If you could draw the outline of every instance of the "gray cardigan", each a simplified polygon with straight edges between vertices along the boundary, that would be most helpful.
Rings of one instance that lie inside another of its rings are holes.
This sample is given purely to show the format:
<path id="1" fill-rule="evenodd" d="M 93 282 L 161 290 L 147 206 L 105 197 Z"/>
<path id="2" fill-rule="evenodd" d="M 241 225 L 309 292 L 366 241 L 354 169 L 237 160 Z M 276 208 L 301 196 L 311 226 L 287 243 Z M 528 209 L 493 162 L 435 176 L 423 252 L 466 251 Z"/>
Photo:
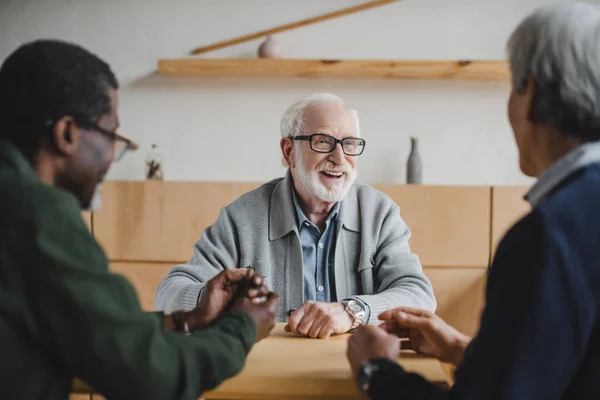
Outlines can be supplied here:
<path id="1" fill-rule="evenodd" d="M 196 306 L 199 294 L 205 283 L 223 269 L 251 267 L 264 276 L 269 287 L 281 296 L 277 320 L 282 322 L 287 320 L 286 310 L 299 307 L 303 302 L 303 261 L 292 194 L 292 179 L 289 171 L 285 178 L 276 179 L 244 195 L 223 209 L 215 223 L 204 230 L 194 249 L 194 255 L 187 263 L 175 266 L 159 286 L 155 299 L 156 309 L 168 312 L 180 309 L 189 310 Z M 377 323 L 378 313 L 403 305 L 435 311 L 436 303 L 430 282 L 423 272 L 419 259 L 409 248 L 410 229 L 400 216 L 399 207 L 385 194 L 367 185 L 355 183 L 341 204 L 337 228 L 337 238 L 334 249 L 334 284 L 336 297 L 340 299 L 356 296 L 368 304 L 371 310 L 369 323 Z"/>

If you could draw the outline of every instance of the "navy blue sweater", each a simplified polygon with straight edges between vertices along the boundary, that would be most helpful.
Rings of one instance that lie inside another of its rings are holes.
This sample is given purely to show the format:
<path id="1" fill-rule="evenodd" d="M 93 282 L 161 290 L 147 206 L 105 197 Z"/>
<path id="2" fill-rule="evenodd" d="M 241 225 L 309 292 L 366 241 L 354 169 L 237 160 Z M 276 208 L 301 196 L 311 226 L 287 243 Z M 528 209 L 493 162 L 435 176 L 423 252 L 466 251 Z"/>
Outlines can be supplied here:
<path id="1" fill-rule="evenodd" d="M 441 389 L 418 375 L 406 372 L 399 366 L 394 365 L 373 377 L 369 394 L 370 399 L 521 399 L 536 400 L 559 399 L 600 399 L 600 338 L 599 325 L 600 285 L 600 164 L 593 164 L 575 172 L 507 233 L 498 248 L 488 275 L 486 302 L 479 333 L 469 346 L 455 376 L 455 384 L 450 391 Z"/>

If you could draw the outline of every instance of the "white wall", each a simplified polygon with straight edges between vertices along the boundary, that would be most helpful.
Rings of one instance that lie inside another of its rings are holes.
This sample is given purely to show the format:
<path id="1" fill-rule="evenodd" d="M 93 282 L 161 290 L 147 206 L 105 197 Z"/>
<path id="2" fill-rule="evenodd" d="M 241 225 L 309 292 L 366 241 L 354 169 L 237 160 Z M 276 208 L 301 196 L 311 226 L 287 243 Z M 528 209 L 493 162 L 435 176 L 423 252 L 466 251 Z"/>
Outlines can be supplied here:
<path id="1" fill-rule="evenodd" d="M 279 155 L 279 117 L 295 98 L 315 91 L 331 91 L 341 96 L 359 112 L 363 137 L 369 142 L 359 165 L 359 179 L 368 183 L 403 183 L 410 135 L 420 138 L 425 184 L 516 184 L 531 183 L 518 171 L 516 150 L 505 113 L 509 84 L 500 82 L 272 79 L 210 79 L 166 78 L 155 74 L 157 59 L 185 57 L 192 48 L 365 2 L 354 0 L 53 0 L 0 0 L 0 61 L 21 43 L 38 38 L 57 38 L 72 41 L 87 47 L 110 63 L 121 81 L 120 110 L 123 131 L 141 143 L 141 149 L 114 166 L 110 174 L 110 179 L 143 179 L 144 159 L 152 143 L 158 143 L 165 156 L 165 178 L 172 180 L 264 181 L 284 174 Z M 277 35 L 289 58 L 428 59 L 503 59 L 506 38 L 522 17 L 534 8 L 552 0 L 405 0 L 390 5 Z M 261 39 L 210 53 L 204 57 L 253 57 Z"/>

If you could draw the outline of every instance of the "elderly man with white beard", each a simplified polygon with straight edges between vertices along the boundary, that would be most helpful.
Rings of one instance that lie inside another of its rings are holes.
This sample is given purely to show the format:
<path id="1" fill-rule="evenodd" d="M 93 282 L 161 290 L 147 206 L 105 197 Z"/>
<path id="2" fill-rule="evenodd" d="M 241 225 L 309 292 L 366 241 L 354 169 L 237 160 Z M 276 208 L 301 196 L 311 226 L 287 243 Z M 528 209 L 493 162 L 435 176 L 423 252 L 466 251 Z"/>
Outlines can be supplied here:
<path id="1" fill-rule="evenodd" d="M 314 94 L 301 99 L 288 108 L 281 121 L 281 148 L 284 164 L 289 168 L 286 176 L 272 181 L 246 194 L 222 209 L 217 221 L 205 230 L 194 247 L 194 256 L 185 264 L 175 266 L 159 286 L 155 300 L 157 309 L 167 312 L 180 309 L 191 310 L 199 303 L 206 282 L 225 269 L 252 268 L 264 277 L 268 286 L 281 297 L 278 322 L 287 322 L 285 330 L 316 338 L 324 338 L 354 330 L 361 325 L 378 323 L 377 317 L 381 312 L 401 306 L 435 310 L 436 303 L 430 282 L 424 274 L 419 259 L 409 248 L 410 229 L 400 216 L 399 207 L 386 195 L 367 185 L 355 183 L 357 160 L 364 150 L 366 143 L 361 137 L 357 114 L 338 97 L 331 94 Z"/>

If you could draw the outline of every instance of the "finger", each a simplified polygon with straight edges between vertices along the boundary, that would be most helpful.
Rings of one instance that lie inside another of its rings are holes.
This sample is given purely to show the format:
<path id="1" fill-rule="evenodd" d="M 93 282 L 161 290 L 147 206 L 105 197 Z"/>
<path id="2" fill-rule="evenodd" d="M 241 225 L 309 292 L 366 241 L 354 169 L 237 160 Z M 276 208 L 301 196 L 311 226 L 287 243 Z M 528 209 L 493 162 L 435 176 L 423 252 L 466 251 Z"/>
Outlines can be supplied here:
<path id="1" fill-rule="evenodd" d="M 395 318 L 394 316 L 399 312 L 403 312 L 414 315 L 419 316 L 430 316 L 434 314 L 427 310 L 413 308 L 409 307 L 399 307 L 394 309 L 388 310 L 383 312 L 378 315 L 378 319 L 383 320 L 387 320 Z"/>
<path id="2" fill-rule="evenodd" d="M 291 332 L 291 329 L 289 324 L 286 324 L 283 329 L 284 329 L 285 332 Z"/>
<path id="3" fill-rule="evenodd" d="M 381 324 L 379 327 L 388 333 L 393 334 L 400 338 L 408 338 L 410 333 L 410 329 L 400 324 L 396 319 L 392 319 Z"/>
<path id="4" fill-rule="evenodd" d="M 330 323 L 326 323 L 328 324 L 323 325 L 320 331 L 318 337 L 322 339 L 326 339 L 330 337 L 333 334 L 334 330 Z"/>
<path id="5" fill-rule="evenodd" d="M 315 303 L 308 302 L 304 304 L 306 305 L 304 314 L 301 321 L 298 322 L 297 331 L 302 334 L 308 335 L 309 331 L 312 326 L 316 321 L 317 317 L 318 307 Z"/>
<path id="6" fill-rule="evenodd" d="M 407 307 L 401 307 L 397 309 L 394 311 L 401 312 L 418 317 L 429 318 L 433 317 L 435 315 L 433 313 L 427 310 L 422 309 L 418 309 Z"/>
<path id="7" fill-rule="evenodd" d="M 288 317 L 288 322 L 289 324 L 292 332 L 298 332 L 297 329 L 298 325 L 302 319 L 302 318 L 306 312 L 307 306 L 310 303 L 305 303 Z"/>
<path id="8" fill-rule="evenodd" d="M 260 274 L 255 274 L 252 279 L 252 282 L 255 287 L 260 287 L 262 284 L 263 286 L 264 279 Z"/>
<path id="9" fill-rule="evenodd" d="M 314 315 L 311 314 L 310 310 L 306 313 L 305 313 L 301 321 L 298 323 L 297 330 L 300 333 L 308 336 L 308 334 L 312 326 L 315 322 Z"/>
<path id="10" fill-rule="evenodd" d="M 321 320 L 317 321 L 314 321 L 311 326 L 308 332 L 308 336 L 312 338 L 318 338 L 321 330 L 323 328 L 323 324 Z"/>
<path id="11" fill-rule="evenodd" d="M 387 329 L 392 329 L 398 325 L 396 320 L 395 318 L 391 318 L 393 319 L 385 320 L 378 325 L 375 325 L 383 329 L 389 330 Z"/>
<path id="12" fill-rule="evenodd" d="M 278 307 L 280 301 L 280 297 L 275 293 L 273 292 L 269 292 L 264 302 L 261 302 L 274 313 L 275 313 Z"/>
<path id="13" fill-rule="evenodd" d="M 268 287 L 265 285 L 261 285 L 256 287 L 252 287 L 247 290 L 246 295 L 251 298 L 256 297 L 262 297 L 267 296 L 270 291 Z"/>
<path id="14" fill-rule="evenodd" d="M 251 295 L 251 293 L 254 293 L 255 296 L 260 297 L 266 296 L 268 295 L 270 291 L 268 287 L 264 284 L 249 290 L 248 294 Z"/>
<path id="15" fill-rule="evenodd" d="M 247 269 L 241 268 L 237 268 L 233 269 L 225 270 L 223 276 L 226 279 L 231 282 L 237 282 L 242 281 L 245 277 L 246 279 Z"/>
<path id="16" fill-rule="evenodd" d="M 395 316 L 397 321 L 401 326 L 421 331 L 430 329 L 430 325 L 431 319 L 427 317 L 416 316 L 414 315 L 402 312 L 398 312 Z"/>
<path id="17" fill-rule="evenodd" d="M 388 320 L 393 317 L 393 314 L 394 310 L 388 310 L 384 312 L 383 312 L 378 315 L 378 319 L 383 321 Z"/>
<path id="18" fill-rule="evenodd" d="M 309 335 L 314 338 L 318 338 L 325 339 L 335 332 L 334 325 L 330 316 L 326 314 L 318 313 L 315 319 L 317 321 L 312 325 L 318 327 L 318 331 L 316 328 L 313 333 Z"/>

